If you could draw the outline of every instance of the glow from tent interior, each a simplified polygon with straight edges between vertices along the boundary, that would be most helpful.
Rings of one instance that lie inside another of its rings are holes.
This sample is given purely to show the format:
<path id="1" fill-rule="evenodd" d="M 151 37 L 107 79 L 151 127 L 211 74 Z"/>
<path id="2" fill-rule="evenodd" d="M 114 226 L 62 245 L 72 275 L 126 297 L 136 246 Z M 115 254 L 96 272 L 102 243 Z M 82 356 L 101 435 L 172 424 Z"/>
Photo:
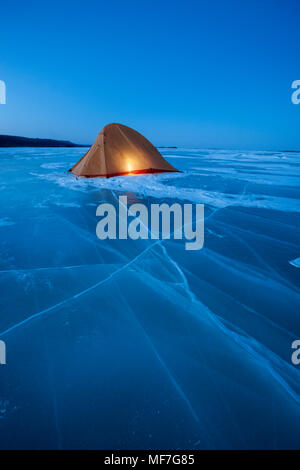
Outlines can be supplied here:
<path id="1" fill-rule="evenodd" d="M 128 174 L 132 174 L 133 168 L 133 167 L 130 160 L 127 160 L 127 168 Z"/>

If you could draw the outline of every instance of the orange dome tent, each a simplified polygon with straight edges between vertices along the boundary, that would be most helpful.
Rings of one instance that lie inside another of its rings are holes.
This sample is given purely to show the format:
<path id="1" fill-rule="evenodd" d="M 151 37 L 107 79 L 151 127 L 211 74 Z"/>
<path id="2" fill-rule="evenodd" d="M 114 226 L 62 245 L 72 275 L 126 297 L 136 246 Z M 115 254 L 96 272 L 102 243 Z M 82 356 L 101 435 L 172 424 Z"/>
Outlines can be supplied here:
<path id="1" fill-rule="evenodd" d="M 136 131 L 126 126 L 114 123 L 104 127 L 97 137 L 94 143 L 87 152 L 69 171 L 78 176 L 87 177 L 110 177 L 123 175 L 166 172 L 177 172 L 179 171 L 166 161 L 154 146 L 144 137 Z"/>

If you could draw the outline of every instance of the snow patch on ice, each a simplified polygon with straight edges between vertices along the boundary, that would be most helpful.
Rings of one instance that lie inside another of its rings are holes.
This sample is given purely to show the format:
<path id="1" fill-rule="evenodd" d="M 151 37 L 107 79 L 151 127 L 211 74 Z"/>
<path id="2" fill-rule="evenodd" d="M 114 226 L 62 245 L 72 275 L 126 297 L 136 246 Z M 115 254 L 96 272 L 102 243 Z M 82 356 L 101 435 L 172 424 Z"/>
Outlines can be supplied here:
<path id="1" fill-rule="evenodd" d="M 57 202 L 53 203 L 57 206 L 72 208 L 78 208 L 82 207 L 80 205 L 75 203 L 59 202 Z"/>
<path id="2" fill-rule="evenodd" d="M 136 175 L 127 177 L 97 178 L 79 178 L 69 174 L 56 173 L 44 174 L 34 173 L 33 175 L 42 179 L 53 182 L 61 187 L 76 191 L 98 191 L 102 189 L 124 192 L 131 192 L 142 196 L 146 198 L 151 197 L 159 199 L 174 199 L 182 201 L 187 201 L 195 203 L 203 203 L 218 208 L 222 208 L 230 206 L 237 206 L 269 209 L 293 212 L 297 212 L 300 203 L 297 199 L 265 195 L 264 197 L 258 197 L 254 194 L 234 194 L 202 189 L 197 187 L 198 181 L 194 181 L 195 187 L 176 187 L 176 183 L 179 178 L 188 177 L 192 185 L 196 173 L 186 171 L 179 173 L 154 174 L 144 175 Z"/>
<path id="3" fill-rule="evenodd" d="M 48 169 L 55 169 L 62 168 L 66 167 L 67 164 L 64 162 L 55 162 L 51 163 L 43 164 L 42 163 L 41 168 Z"/>
<path id="4" fill-rule="evenodd" d="M 297 258 L 293 260 L 289 261 L 290 264 L 295 267 L 300 268 L 300 257 Z"/>
<path id="5" fill-rule="evenodd" d="M 16 223 L 11 220 L 7 218 L 0 218 L 0 227 L 7 226 L 16 225 L 14 224 Z"/>

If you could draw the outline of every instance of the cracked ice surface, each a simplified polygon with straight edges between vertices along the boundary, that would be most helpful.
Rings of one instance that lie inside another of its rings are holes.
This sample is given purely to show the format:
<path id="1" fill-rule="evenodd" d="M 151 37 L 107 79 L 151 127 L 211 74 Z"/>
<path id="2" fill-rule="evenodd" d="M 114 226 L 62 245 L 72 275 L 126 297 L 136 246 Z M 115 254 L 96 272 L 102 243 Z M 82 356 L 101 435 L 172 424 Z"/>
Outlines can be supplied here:
<path id="1" fill-rule="evenodd" d="M 291 343 L 300 337 L 299 259 L 300 219 L 299 210 L 300 154 L 284 152 L 254 152 L 187 149 L 165 150 L 162 154 L 183 173 L 87 180 L 76 178 L 66 171 L 83 153 L 84 149 L 0 149 L 0 195 L 1 199 L 0 234 L 1 247 L 0 280 L 1 292 L 0 337 L 6 344 L 7 364 L 0 367 L 0 448 L 184 448 L 290 448 L 299 446 L 300 418 L 300 370 L 291 363 Z M 127 195 L 129 202 L 192 202 L 205 204 L 205 242 L 203 250 L 190 252 L 184 250 L 184 240 L 99 241 L 96 237 L 96 207 L 101 202 L 115 202 L 118 195 Z"/>

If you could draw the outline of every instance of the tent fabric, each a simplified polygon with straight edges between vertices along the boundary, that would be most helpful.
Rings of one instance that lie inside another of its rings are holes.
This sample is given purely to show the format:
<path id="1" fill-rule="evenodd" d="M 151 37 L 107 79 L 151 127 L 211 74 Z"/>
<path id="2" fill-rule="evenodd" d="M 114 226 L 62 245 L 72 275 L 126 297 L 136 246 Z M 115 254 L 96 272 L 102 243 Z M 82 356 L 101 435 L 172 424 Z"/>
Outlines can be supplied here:
<path id="1" fill-rule="evenodd" d="M 169 164 L 152 144 L 138 132 L 124 125 L 113 123 L 104 127 L 98 135 L 94 143 L 87 152 L 69 171 L 78 176 L 85 177 L 108 177 L 133 174 L 169 172 L 179 172 L 176 168 Z"/>

